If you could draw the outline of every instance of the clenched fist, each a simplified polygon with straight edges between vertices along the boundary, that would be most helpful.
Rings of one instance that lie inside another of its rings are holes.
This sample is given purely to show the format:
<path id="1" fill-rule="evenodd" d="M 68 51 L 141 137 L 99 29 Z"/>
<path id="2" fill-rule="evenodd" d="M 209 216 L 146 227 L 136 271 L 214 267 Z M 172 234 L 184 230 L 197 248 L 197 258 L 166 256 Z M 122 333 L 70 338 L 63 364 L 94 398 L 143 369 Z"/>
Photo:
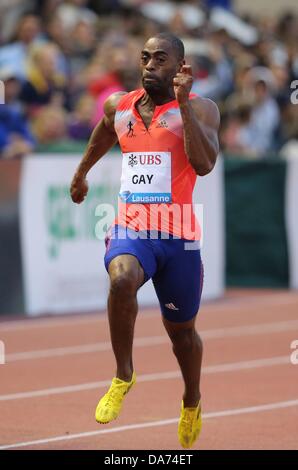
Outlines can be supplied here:
<path id="1" fill-rule="evenodd" d="M 73 202 L 80 204 L 85 198 L 87 194 L 88 190 L 88 185 L 87 181 L 85 177 L 79 175 L 75 175 L 73 178 L 70 189 L 71 199 L 72 197 Z"/>
<path id="2" fill-rule="evenodd" d="M 192 85 L 193 84 L 192 69 L 190 65 L 183 65 L 181 71 L 177 73 L 173 80 L 174 90 L 176 98 L 179 104 L 183 104 L 184 103 L 188 100 L 190 91 L 191 91 Z"/>

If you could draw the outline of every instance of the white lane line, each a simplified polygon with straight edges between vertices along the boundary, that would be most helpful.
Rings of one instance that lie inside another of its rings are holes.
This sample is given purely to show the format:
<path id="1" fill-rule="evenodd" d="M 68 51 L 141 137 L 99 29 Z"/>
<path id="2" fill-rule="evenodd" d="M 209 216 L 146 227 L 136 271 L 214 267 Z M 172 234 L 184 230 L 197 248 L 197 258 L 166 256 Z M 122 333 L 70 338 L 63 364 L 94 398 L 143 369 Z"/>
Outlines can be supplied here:
<path id="1" fill-rule="evenodd" d="M 50 318 L 29 318 L 25 319 L 0 322 L 0 332 L 32 329 L 39 328 L 60 327 L 66 325 L 70 327 L 73 325 L 82 324 L 94 323 L 103 321 L 107 321 L 106 313 L 101 311 L 100 313 L 73 314 L 65 315 L 61 318 L 54 317 Z M 285 305 L 298 304 L 298 298 L 296 293 L 288 292 L 264 294 L 265 295 L 231 297 L 208 301 L 203 302 L 202 307 L 205 311 L 211 311 L 215 313 L 222 310 L 236 310 L 240 304 L 243 308 L 249 302 L 249 307 L 253 304 L 278 306 Z M 157 305 L 152 305 L 152 312 L 147 307 L 140 312 L 139 316 L 147 318 L 156 317 L 160 317 L 160 313 Z"/>
<path id="2" fill-rule="evenodd" d="M 249 308 L 253 304 L 259 304 L 263 306 L 272 305 L 272 307 L 284 305 L 290 305 L 294 304 L 298 305 L 298 296 L 296 292 L 287 291 L 280 293 L 275 293 L 273 292 L 268 294 L 260 295 L 237 297 L 231 297 L 220 299 L 212 306 L 212 310 L 218 310 L 231 308 L 238 308 L 238 303 L 244 308 Z M 205 304 L 207 305 L 203 307 L 208 307 L 210 304 Z"/>
<path id="3" fill-rule="evenodd" d="M 93 431 L 53 437 L 24 442 L 19 442 L 12 444 L 8 444 L 0 446 L 0 450 L 13 449 L 37 445 L 48 444 L 56 442 L 67 441 L 75 439 L 79 439 L 101 435 L 146 428 L 152 427 L 156 427 L 174 424 L 178 422 L 178 418 L 174 418 L 170 419 L 142 423 L 138 423 Z M 231 416 L 235 416 L 245 414 L 249 414 L 275 410 L 298 406 L 298 399 L 265 404 L 261 405 L 218 411 L 207 413 L 203 413 L 203 419 L 208 419 Z"/>
<path id="4" fill-rule="evenodd" d="M 280 322 L 259 324 L 243 326 L 229 327 L 217 329 L 204 330 L 200 331 L 200 335 L 204 340 L 243 336 L 258 335 L 265 333 L 277 333 L 285 331 L 298 329 L 298 320 L 289 320 Z M 104 351 L 109 351 L 112 349 L 110 341 L 102 342 L 64 347 L 46 349 L 12 353 L 6 353 L 6 363 L 25 360 L 49 358 L 54 357 L 97 352 Z M 134 343 L 134 347 L 147 347 L 165 344 L 169 342 L 168 336 L 162 335 L 161 336 L 139 337 L 135 338 Z"/>
<path id="5" fill-rule="evenodd" d="M 72 346 L 56 348 L 52 348 L 44 350 L 37 350 L 7 354 L 5 358 L 7 363 L 31 359 L 39 359 L 53 357 L 70 355 L 96 352 L 103 351 L 108 351 L 112 350 L 111 341 L 105 342 L 91 343 L 89 344 Z M 134 339 L 134 347 L 141 347 L 152 346 L 162 344 L 169 342 L 168 336 L 163 335 L 162 336 L 139 337 Z"/>
<path id="6" fill-rule="evenodd" d="M 111 380 L 102 380 L 104 381 L 86 383 L 68 386 L 51 388 L 32 391 L 0 395 L 0 401 L 8 401 L 20 399 L 31 398 L 77 392 L 102 388 L 110 385 Z M 241 370 L 245 370 L 266 367 L 275 366 L 285 364 L 290 364 L 290 356 L 278 356 L 271 358 L 264 358 L 247 361 L 244 361 L 206 366 L 202 368 L 202 375 L 226 372 Z M 180 371 L 177 370 L 158 373 L 144 374 L 137 377 L 137 382 L 144 382 L 162 380 L 174 379 L 182 377 Z"/>
<path id="7" fill-rule="evenodd" d="M 234 337 L 245 335 L 257 335 L 265 333 L 277 333 L 294 329 L 298 328 L 298 320 L 290 320 L 286 321 L 267 323 L 240 326 L 220 328 L 221 329 L 212 329 L 199 332 L 203 339 Z"/>
<path id="8" fill-rule="evenodd" d="M 101 312 L 89 314 L 75 314 L 63 315 L 63 318 L 57 318 L 57 315 L 49 318 L 27 318 L 20 320 L 16 320 L 0 322 L 0 333 L 9 331 L 25 330 L 43 328 L 52 328 L 65 326 L 70 327 L 82 324 L 108 322 L 106 311 L 101 311 Z M 141 317 L 148 318 L 160 316 L 159 311 L 154 307 L 152 307 L 151 311 L 146 308 L 138 314 Z"/>
<path id="9" fill-rule="evenodd" d="M 0 332 L 23 330 L 33 329 L 40 328 L 47 328 L 56 327 L 77 325 L 103 321 L 107 321 L 106 315 L 102 313 L 97 314 L 86 314 L 85 316 L 81 314 L 71 314 L 67 317 L 63 316 L 63 318 L 57 318 L 57 316 L 48 318 L 26 318 L 18 320 L 15 320 L 0 322 Z"/>

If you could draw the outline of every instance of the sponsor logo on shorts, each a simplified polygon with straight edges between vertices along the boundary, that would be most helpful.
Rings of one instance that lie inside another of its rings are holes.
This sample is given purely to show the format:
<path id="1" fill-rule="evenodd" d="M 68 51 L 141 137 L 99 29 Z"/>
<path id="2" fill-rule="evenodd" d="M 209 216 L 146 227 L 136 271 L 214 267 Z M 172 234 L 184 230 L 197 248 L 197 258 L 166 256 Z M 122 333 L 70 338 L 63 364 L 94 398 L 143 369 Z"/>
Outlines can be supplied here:
<path id="1" fill-rule="evenodd" d="M 178 308 L 172 303 L 168 303 L 164 305 L 169 309 L 178 311 L 180 309 Z"/>

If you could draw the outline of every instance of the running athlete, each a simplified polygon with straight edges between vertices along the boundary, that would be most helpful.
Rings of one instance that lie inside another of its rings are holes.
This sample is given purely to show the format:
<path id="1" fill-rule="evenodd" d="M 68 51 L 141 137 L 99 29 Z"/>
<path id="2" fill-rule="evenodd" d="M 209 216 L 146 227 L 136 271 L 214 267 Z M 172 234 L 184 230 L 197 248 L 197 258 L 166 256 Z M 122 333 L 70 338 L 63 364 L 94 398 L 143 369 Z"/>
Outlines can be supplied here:
<path id="1" fill-rule="evenodd" d="M 122 152 L 122 173 L 118 215 L 106 240 L 105 265 L 110 278 L 110 288 L 108 300 L 108 313 L 112 346 L 117 365 L 116 374 L 107 393 L 100 399 L 95 412 L 96 422 L 107 423 L 117 418 L 121 410 L 124 398 L 136 381 L 132 355 L 134 329 L 138 308 L 136 295 L 139 288 L 151 278 L 160 304 L 163 323 L 172 343 L 173 349 L 181 370 L 185 386 L 178 429 L 178 438 L 184 448 L 191 447 L 201 431 L 201 409 L 200 376 L 202 357 L 202 342 L 195 328 L 195 320 L 199 308 L 203 279 L 203 272 L 198 241 L 199 237 L 192 204 L 192 194 L 197 175 L 204 176 L 214 168 L 219 148 L 218 140 L 219 110 L 213 101 L 190 94 L 193 81 L 191 67 L 185 64 L 183 44 L 179 38 L 167 33 L 161 33 L 147 41 L 141 53 L 142 88 L 128 93 L 121 92 L 112 94 L 107 100 L 104 107 L 105 115 L 94 129 L 85 153 L 72 180 L 71 193 L 73 202 L 82 203 L 88 191 L 86 175 L 96 162 L 118 141 Z"/>

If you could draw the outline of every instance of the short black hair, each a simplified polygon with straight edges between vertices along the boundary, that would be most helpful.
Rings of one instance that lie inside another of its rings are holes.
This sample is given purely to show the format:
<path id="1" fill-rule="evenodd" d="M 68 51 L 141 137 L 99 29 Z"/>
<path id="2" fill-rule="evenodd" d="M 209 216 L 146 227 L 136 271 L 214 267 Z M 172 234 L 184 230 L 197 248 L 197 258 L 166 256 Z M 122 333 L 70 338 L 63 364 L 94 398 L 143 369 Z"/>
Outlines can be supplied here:
<path id="1" fill-rule="evenodd" d="M 179 61 L 184 59 L 185 54 L 185 50 L 183 42 L 176 36 L 171 33 L 166 32 L 160 33 L 159 33 L 152 37 L 168 41 L 171 45 L 175 52 L 176 56 Z"/>

